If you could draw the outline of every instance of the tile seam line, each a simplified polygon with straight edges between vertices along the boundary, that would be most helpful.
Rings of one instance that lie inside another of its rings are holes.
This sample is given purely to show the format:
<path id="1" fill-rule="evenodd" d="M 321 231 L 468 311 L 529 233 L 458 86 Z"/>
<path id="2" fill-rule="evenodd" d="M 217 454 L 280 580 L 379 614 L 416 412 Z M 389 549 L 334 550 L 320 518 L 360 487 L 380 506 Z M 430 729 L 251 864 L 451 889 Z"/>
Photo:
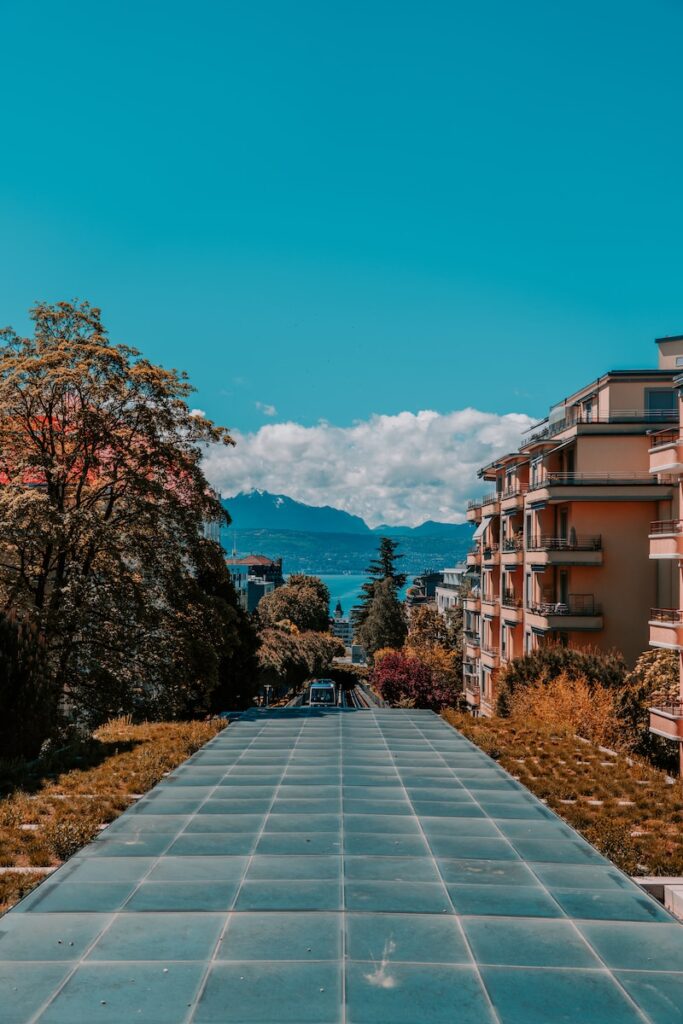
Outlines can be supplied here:
<path id="1" fill-rule="evenodd" d="M 524 862 L 534 876 L 541 887 L 560 910 L 561 917 L 568 921 L 581 942 L 597 959 L 611 977 L 614 984 L 645 1024 L 653 1024 L 653 1020 L 649 1015 L 645 1013 L 623 985 L 613 971 L 607 964 L 604 959 L 591 944 L 586 937 L 577 926 L 574 920 L 569 916 L 561 905 L 539 876 L 533 866 L 533 862 L 529 862 L 524 859 Z M 475 797 L 475 802 L 486 815 L 499 833 L 501 837 L 505 839 L 514 851 L 519 855 L 514 845 L 508 838 L 504 836 L 497 824 L 497 820 L 490 817 L 484 808 Z M 439 716 L 439 720 L 442 722 L 445 729 L 449 728 L 461 735 L 455 728 L 447 723 Z M 439 753 L 428 738 L 425 738 L 436 754 Z M 544 806 L 538 798 L 531 794 L 538 803 Z M 512 778 L 511 774 L 504 769 L 502 770 Z M 552 809 L 546 808 L 553 814 Z M 582 842 L 586 841 L 579 836 Z M 443 757 L 444 764 L 447 764 Z M 561 822 L 559 815 L 556 815 Z M 485 753 L 481 752 L 486 757 Z"/>
<path id="2" fill-rule="evenodd" d="M 71 971 L 69 971 L 57 988 L 51 993 L 49 997 L 40 1007 L 36 1013 L 27 1020 L 27 1024 L 38 1024 L 40 1018 L 53 1003 L 60 994 L 79 968 L 86 962 L 86 958 L 92 951 L 100 940 L 109 930 L 125 906 L 139 888 L 142 883 L 149 875 L 162 859 L 166 852 L 175 841 L 181 833 L 182 830 L 171 836 L 167 844 L 162 853 L 153 858 L 153 862 L 146 873 L 139 880 L 131 893 L 122 906 L 112 913 L 110 919 L 107 924 L 95 937 L 82 953 L 80 959 L 76 961 Z M 217 737 L 214 737 L 200 748 L 201 751 L 208 745 L 214 742 L 221 734 L 219 733 Z M 190 761 L 199 751 L 192 755 L 178 766 L 173 771 Z M 148 792 L 152 792 L 163 781 L 161 780 Z M 234 763 L 224 775 L 224 778 L 234 766 Z M 205 801 L 212 794 L 208 794 L 204 801 L 198 806 L 202 806 Z M 244 749 L 243 754 L 247 750 L 249 745 Z M 121 815 L 116 820 L 120 820 Z M 259 732 L 253 738 L 255 739 Z M 218 785 L 217 783 L 214 790 Z"/>
<path id="3" fill-rule="evenodd" d="M 231 916 L 244 885 L 245 880 L 253 861 L 256 850 L 265 830 L 265 825 L 282 785 L 282 781 L 285 776 L 306 724 L 305 719 L 297 731 L 286 762 L 283 763 L 281 774 L 273 793 L 268 810 L 264 816 L 262 825 L 254 839 L 251 855 L 249 855 L 231 905 L 227 912 L 224 924 L 220 931 L 212 952 L 204 970 L 194 994 L 193 1003 L 184 1018 L 185 1024 L 192 1024 L 208 984 L 212 969 L 218 961 L 216 955 L 229 928 Z M 267 731 L 267 724 L 264 724 L 254 738 Z M 239 761 L 251 744 L 253 739 L 244 750 L 235 763 Z M 271 719 L 266 719 L 266 723 Z"/>
<path id="4" fill-rule="evenodd" d="M 470 967 L 474 969 L 482 992 L 487 1003 L 493 1020 L 498 1024 L 502 1024 L 502 1020 L 495 1006 L 482 976 L 468 937 L 463 928 L 453 903 L 446 883 L 437 860 L 423 828 L 421 819 L 415 810 L 412 800 L 408 793 L 399 767 L 396 763 L 395 756 L 388 743 L 383 729 L 380 724 L 380 731 L 382 739 L 395 767 L 406 798 L 409 802 L 422 837 L 433 863 L 433 866 L 441 880 L 441 885 L 453 913 L 456 926 L 461 936 L 471 960 Z M 416 733 L 424 741 L 429 742 L 426 737 L 412 720 L 410 722 Z M 433 753 L 440 757 L 434 746 L 430 744 Z"/>

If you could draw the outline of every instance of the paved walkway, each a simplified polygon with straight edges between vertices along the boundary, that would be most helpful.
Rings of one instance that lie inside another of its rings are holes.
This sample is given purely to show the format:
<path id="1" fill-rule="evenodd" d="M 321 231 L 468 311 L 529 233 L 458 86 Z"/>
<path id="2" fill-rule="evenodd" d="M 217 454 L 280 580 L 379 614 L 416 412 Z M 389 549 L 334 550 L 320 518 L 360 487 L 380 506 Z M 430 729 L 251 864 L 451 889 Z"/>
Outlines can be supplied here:
<path id="1" fill-rule="evenodd" d="M 683 928 L 482 752 L 429 712 L 298 710 L 254 714 L 221 733 L 0 921 L 0 1021 L 4 1024 L 128 1024 L 139 1021 L 161 1024 L 527 1024 L 672 1024 L 683 1021 Z"/>

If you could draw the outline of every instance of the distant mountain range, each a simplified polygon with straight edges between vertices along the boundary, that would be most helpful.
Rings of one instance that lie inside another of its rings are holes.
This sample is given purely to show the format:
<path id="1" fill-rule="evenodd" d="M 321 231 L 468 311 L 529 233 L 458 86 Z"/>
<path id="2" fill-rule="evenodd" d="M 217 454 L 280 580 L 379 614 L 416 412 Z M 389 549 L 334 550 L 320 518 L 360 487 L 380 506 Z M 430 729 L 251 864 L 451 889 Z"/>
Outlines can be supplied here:
<path id="1" fill-rule="evenodd" d="M 470 524 L 450 524 L 428 521 L 415 528 L 383 525 L 371 530 L 362 518 L 329 506 L 321 507 L 310 506 L 283 495 L 274 495 L 264 491 L 250 491 L 222 500 L 232 519 L 232 525 L 223 531 L 223 546 L 230 551 L 235 544 L 241 554 L 257 552 L 283 558 L 285 572 L 332 573 L 362 573 L 376 551 L 380 536 L 392 536 L 400 541 L 400 550 L 403 555 L 401 567 L 412 576 L 428 568 L 435 569 L 449 566 L 462 559 L 471 542 L 472 528 Z"/>
<path id="2" fill-rule="evenodd" d="M 223 505 L 229 512 L 232 519 L 232 529 L 240 531 L 258 529 L 293 530 L 299 532 L 369 534 L 389 536 L 445 536 L 458 537 L 472 533 L 469 524 L 450 524 L 429 520 L 417 527 L 381 525 L 371 529 L 362 518 L 331 506 L 316 507 L 299 502 L 285 495 L 276 495 L 260 490 L 251 490 L 223 500 Z"/>

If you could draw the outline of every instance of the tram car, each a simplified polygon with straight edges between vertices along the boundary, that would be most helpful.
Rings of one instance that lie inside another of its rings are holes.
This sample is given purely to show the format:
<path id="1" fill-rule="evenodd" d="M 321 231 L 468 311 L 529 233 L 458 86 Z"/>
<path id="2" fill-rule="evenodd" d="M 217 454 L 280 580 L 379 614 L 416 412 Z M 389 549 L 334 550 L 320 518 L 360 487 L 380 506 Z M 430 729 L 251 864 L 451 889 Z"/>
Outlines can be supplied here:
<path id="1" fill-rule="evenodd" d="M 307 702 L 309 706 L 336 706 L 338 699 L 337 685 L 333 680 L 327 679 L 316 679 L 311 682 L 308 689 L 308 700 Z"/>

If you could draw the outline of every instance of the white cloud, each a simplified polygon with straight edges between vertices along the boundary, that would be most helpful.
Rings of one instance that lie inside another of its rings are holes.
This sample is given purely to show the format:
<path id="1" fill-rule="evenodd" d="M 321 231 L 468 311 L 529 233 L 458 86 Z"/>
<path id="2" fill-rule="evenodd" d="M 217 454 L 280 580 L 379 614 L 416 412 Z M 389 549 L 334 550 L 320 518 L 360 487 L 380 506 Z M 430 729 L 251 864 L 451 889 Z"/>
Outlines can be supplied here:
<path id="1" fill-rule="evenodd" d="M 232 450 L 218 445 L 208 450 L 204 465 L 209 481 L 226 496 L 255 488 L 283 494 L 312 505 L 329 504 L 363 517 L 371 527 L 381 523 L 417 525 L 427 519 L 455 522 L 464 521 L 467 499 L 487 489 L 477 478 L 477 470 L 498 456 L 519 446 L 521 432 L 534 422 L 531 417 L 516 413 L 498 415 L 469 408 L 445 414 L 426 411 L 374 416 L 344 429 L 324 422 L 310 428 L 291 422 L 264 425 L 256 433 L 234 435 L 237 445 Z"/>
<path id="2" fill-rule="evenodd" d="M 263 413 L 266 417 L 273 417 L 277 415 L 277 409 L 274 405 L 260 402 L 258 400 L 255 404 L 256 408 Z"/>

